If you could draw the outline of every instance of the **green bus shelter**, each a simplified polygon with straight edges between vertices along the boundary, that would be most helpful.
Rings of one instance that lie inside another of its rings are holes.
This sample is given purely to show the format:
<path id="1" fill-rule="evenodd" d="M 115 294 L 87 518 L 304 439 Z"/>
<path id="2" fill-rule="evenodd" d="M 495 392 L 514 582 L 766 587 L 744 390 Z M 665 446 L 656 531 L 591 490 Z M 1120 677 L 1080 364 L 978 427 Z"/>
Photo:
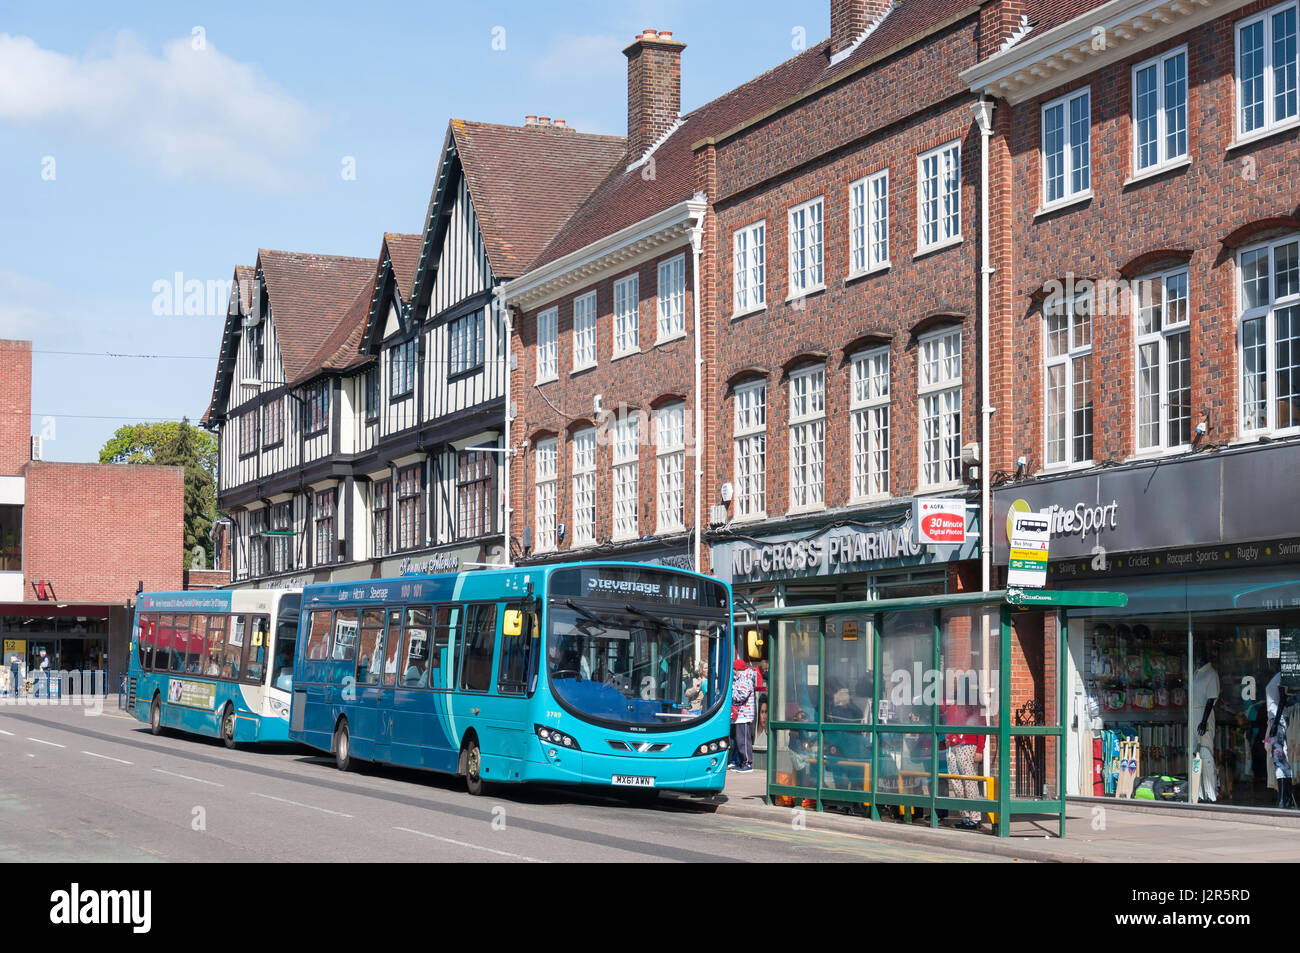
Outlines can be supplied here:
<path id="1" fill-rule="evenodd" d="M 755 615 L 770 624 L 767 795 L 777 804 L 849 808 L 877 820 L 887 811 L 912 821 L 924 810 L 932 827 L 939 824 L 937 811 L 976 812 L 1002 837 L 1008 836 L 1015 815 L 1057 816 L 1061 837 L 1065 832 L 1065 678 L 1071 607 L 1123 606 L 1128 598 L 1120 593 L 1009 589 L 1001 591 L 759 609 Z"/>

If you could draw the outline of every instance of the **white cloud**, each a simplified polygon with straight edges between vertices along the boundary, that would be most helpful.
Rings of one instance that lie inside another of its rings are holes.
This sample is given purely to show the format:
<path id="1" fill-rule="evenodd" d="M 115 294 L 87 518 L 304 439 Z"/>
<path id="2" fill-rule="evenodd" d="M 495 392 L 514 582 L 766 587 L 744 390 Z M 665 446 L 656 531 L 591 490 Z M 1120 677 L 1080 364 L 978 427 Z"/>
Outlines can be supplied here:
<path id="1" fill-rule="evenodd" d="M 31 38 L 0 33 L 0 124 L 12 124 L 79 145 L 104 145 L 171 179 L 251 186 L 276 191 L 290 187 L 298 178 L 292 165 L 316 142 L 324 123 L 311 109 L 277 87 L 255 66 L 234 60 L 218 51 L 209 39 L 197 50 L 189 37 L 166 42 L 160 56 L 154 55 L 128 34 L 119 35 L 106 55 L 69 56 L 42 48 Z"/>
<path id="2" fill-rule="evenodd" d="M 592 34 L 578 35 L 565 33 L 557 35 L 548 45 L 546 52 L 536 64 L 535 69 L 539 76 L 545 79 L 594 79 L 610 77 L 622 77 L 626 69 L 626 61 L 621 52 L 631 41 L 631 37 L 621 39 L 617 36 Z"/>

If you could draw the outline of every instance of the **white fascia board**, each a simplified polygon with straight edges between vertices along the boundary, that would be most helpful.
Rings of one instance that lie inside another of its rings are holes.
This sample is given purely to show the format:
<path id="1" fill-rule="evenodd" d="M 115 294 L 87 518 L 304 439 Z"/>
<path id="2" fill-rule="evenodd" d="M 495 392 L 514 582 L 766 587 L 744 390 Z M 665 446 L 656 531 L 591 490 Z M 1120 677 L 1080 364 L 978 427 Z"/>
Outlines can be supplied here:
<path id="1" fill-rule="evenodd" d="M 1012 106 L 1057 88 L 1248 5 L 1251 0 L 1113 0 L 1035 37 L 1033 32 L 1009 48 L 962 72 L 959 76 L 973 92 L 1005 98 Z M 1146 28 L 1135 26 L 1136 21 L 1145 21 Z M 1127 38 L 1118 34 L 1117 30 L 1130 34 Z"/>
<path id="2" fill-rule="evenodd" d="M 642 243 L 652 244 L 660 250 L 664 243 L 656 241 L 677 228 L 684 235 L 689 224 L 701 220 L 707 208 L 707 199 L 698 194 L 694 198 L 683 201 L 504 284 L 500 295 L 507 304 L 519 305 L 531 310 L 561 295 L 576 282 L 591 283 L 596 273 L 607 269 L 625 271 L 629 263 L 623 256 L 606 263 L 606 259 L 629 247 Z"/>

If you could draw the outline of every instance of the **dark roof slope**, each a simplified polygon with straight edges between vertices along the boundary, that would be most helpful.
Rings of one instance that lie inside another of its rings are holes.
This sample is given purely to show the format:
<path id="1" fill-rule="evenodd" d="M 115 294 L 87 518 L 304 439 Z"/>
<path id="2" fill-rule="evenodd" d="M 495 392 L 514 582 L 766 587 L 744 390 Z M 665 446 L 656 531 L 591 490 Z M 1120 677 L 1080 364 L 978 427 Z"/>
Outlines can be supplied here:
<path id="1" fill-rule="evenodd" d="M 359 295 L 370 290 L 377 264 L 375 259 L 317 255 L 268 250 L 260 250 L 258 262 L 265 280 L 286 380 L 293 384 L 317 370 L 312 361 L 326 342 L 345 322 Z"/>
<path id="2" fill-rule="evenodd" d="M 493 273 L 500 279 L 521 275 L 563 224 L 616 164 L 624 161 L 625 143 L 624 137 L 583 134 L 569 128 L 547 125 L 511 126 L 452 119 L 450 129 L 468 185 Z"/>
<path id="3" fill-rule="evenodd" d="M 1032 28 L 1030 36 L 1041 34 L 1084 14 L 1104 4 L 1108 0 L 1027 0 L 1025 7 L 1025 14 Z"/>
<path id="4" fill-rule="evenodd" d="M 419 234 L 386 233 L 384 238 L 385 248 L 391 260 L 399 290 L 404 297 L 410 298 L 420 255 L 422 238 Z"/>
<path id="5" fill-rule="evenodd" d="M 782 105 L 809 89 L 847 74 L 864 63 L 907 43 L 933 28 L 977 9 L 979 0 L 900 0 L 878 26 L 845 58 L 832 66 L 827 39 L 682 117 L 681 124 L 653 149 L 653 175 L 643 174 L 644 165 L 628 170 L 627 166 L 638 157 L 626 157 L 555 236 L 530 267 L 547 264 L 693 196 L 696 187 L 693 143 L 715 136 Z"/>

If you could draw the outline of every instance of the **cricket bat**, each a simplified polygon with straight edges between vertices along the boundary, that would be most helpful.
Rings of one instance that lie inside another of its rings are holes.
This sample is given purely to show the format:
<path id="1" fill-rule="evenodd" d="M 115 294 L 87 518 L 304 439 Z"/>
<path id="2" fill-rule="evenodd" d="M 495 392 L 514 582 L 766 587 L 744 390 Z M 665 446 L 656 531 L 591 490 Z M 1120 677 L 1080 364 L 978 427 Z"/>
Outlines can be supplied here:
<path id="1" fill-rule="evenodd" d="M 1130 743 L 1126 739 L 1120 743 L 1120 757 L 1116 793 L 1116 798 L 1128 798 L 1128 793 L 1127 787 L 1129 775 L 1128 764 Z"/>
<path id="2" fill-rule="evenodd" d="M 1079 793 L 1083 796 L 1090 796 L 1093 792 L 1094 776 L 1093 753 L 1092 734 L 1091 730 L 1084 729 L 1081 736 L 1080 759 Z"/>
<path id="3" fill-rule="evenodd" d="M 1189 803 L 1194 804 L 1198 803 L 1200 788 L 1202 768 L 1202 760 L 1200 754 L 1199 736 L 1194 736 L 1193 749 L 1191 759 L 1191 769 L 1189 783 Z"/>
<path id="4" fill-rule="evenodd" d="M 1142 746 L 1140 740 L 1134 742 L 1131 753 L 1130 768 L 1130 781 L 1128 786 L 1129 796 L 1131 798 L 1136 787 L 1137 782 L 1141 775 L 1141 756 Z"/>

